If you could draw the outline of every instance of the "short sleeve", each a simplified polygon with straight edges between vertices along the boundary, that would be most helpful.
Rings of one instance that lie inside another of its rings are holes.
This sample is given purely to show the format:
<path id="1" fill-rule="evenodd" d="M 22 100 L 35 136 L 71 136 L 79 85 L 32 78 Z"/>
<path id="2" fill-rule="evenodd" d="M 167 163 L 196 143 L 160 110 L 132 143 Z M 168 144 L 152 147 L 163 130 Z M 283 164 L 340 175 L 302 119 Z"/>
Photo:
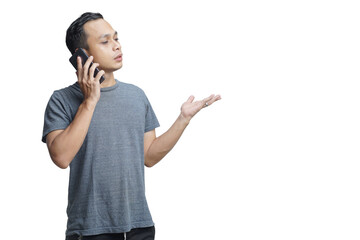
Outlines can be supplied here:
<path id="1" fill-rule="evenodd" d="M 44 116 L 44 123 L 42 139 L 43 142 L 46 143 L 46 138 L 47 134 L 55 130 L 64 129 L 68 127 L 71 122 L 69 117 L 66 111 L 63 99 L 60 93 L 56 91 L 55 91 L 51 97 L 47 105 Z"/>
<path id="2" fill-rule="evenodd" d="M 151 131 L 152 130 L 160 126 L 160 125 L 153 109 L 147 97 L 145 95 L 146 107 L 146 111 L 145 128 L 145 132 Z"/>

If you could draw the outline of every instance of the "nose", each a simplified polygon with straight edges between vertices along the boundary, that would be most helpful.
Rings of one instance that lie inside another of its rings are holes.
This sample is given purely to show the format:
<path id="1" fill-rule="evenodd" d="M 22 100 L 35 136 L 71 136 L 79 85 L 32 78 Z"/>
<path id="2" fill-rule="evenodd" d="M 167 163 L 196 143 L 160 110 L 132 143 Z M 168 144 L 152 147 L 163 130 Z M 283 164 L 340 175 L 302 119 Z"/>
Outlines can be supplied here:
<path id="1" fill-rule="evenodd" d="M 116 51 L 121 49 L 121 46 L 119 42 L 118 41 L 114 41 L 114 43 L 113 50 Z"/>

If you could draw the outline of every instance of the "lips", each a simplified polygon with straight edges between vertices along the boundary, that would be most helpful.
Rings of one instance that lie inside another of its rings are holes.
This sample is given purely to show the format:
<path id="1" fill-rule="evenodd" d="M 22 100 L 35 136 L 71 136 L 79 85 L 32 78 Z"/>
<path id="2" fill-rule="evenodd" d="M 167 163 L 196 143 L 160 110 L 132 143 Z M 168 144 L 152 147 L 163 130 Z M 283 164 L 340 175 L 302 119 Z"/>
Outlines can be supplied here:
<path id="1" fill-rule="evenodd" d="M 118 54 L 114 59 L 117 61 L 122 61 L 122 54 Z"/>

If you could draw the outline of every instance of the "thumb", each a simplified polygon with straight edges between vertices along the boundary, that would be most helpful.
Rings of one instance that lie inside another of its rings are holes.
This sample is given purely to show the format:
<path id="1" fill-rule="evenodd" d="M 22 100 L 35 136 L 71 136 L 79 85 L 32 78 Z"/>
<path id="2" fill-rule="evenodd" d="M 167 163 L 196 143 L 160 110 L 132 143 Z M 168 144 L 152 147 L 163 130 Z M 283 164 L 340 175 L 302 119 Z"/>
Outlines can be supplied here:
<path id="1" fill-rule="evenodd" d="M 188 98 L 187 102 L 189 103 L 192 103 L 195 97 L 192 95 Z"/>

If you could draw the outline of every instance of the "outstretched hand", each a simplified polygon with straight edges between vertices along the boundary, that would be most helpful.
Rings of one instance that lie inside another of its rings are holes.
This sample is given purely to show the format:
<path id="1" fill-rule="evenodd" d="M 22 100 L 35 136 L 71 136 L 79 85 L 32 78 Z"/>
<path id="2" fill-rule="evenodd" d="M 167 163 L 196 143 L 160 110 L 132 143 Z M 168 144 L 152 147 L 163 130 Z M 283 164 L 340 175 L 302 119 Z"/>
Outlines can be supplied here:
<path id="1" fill-rule="evenodd" d="M 181 116 L 188 122 L 202 109 L 211 105 L 215 102 L 221 99 L 221 96 L 219 95 L 214 95 L 214 94 L 202 100 L 196 101 L 194 102 L 195 97 L 194 96 L 190 96 L 186 102 L 181 106 Z"/>

